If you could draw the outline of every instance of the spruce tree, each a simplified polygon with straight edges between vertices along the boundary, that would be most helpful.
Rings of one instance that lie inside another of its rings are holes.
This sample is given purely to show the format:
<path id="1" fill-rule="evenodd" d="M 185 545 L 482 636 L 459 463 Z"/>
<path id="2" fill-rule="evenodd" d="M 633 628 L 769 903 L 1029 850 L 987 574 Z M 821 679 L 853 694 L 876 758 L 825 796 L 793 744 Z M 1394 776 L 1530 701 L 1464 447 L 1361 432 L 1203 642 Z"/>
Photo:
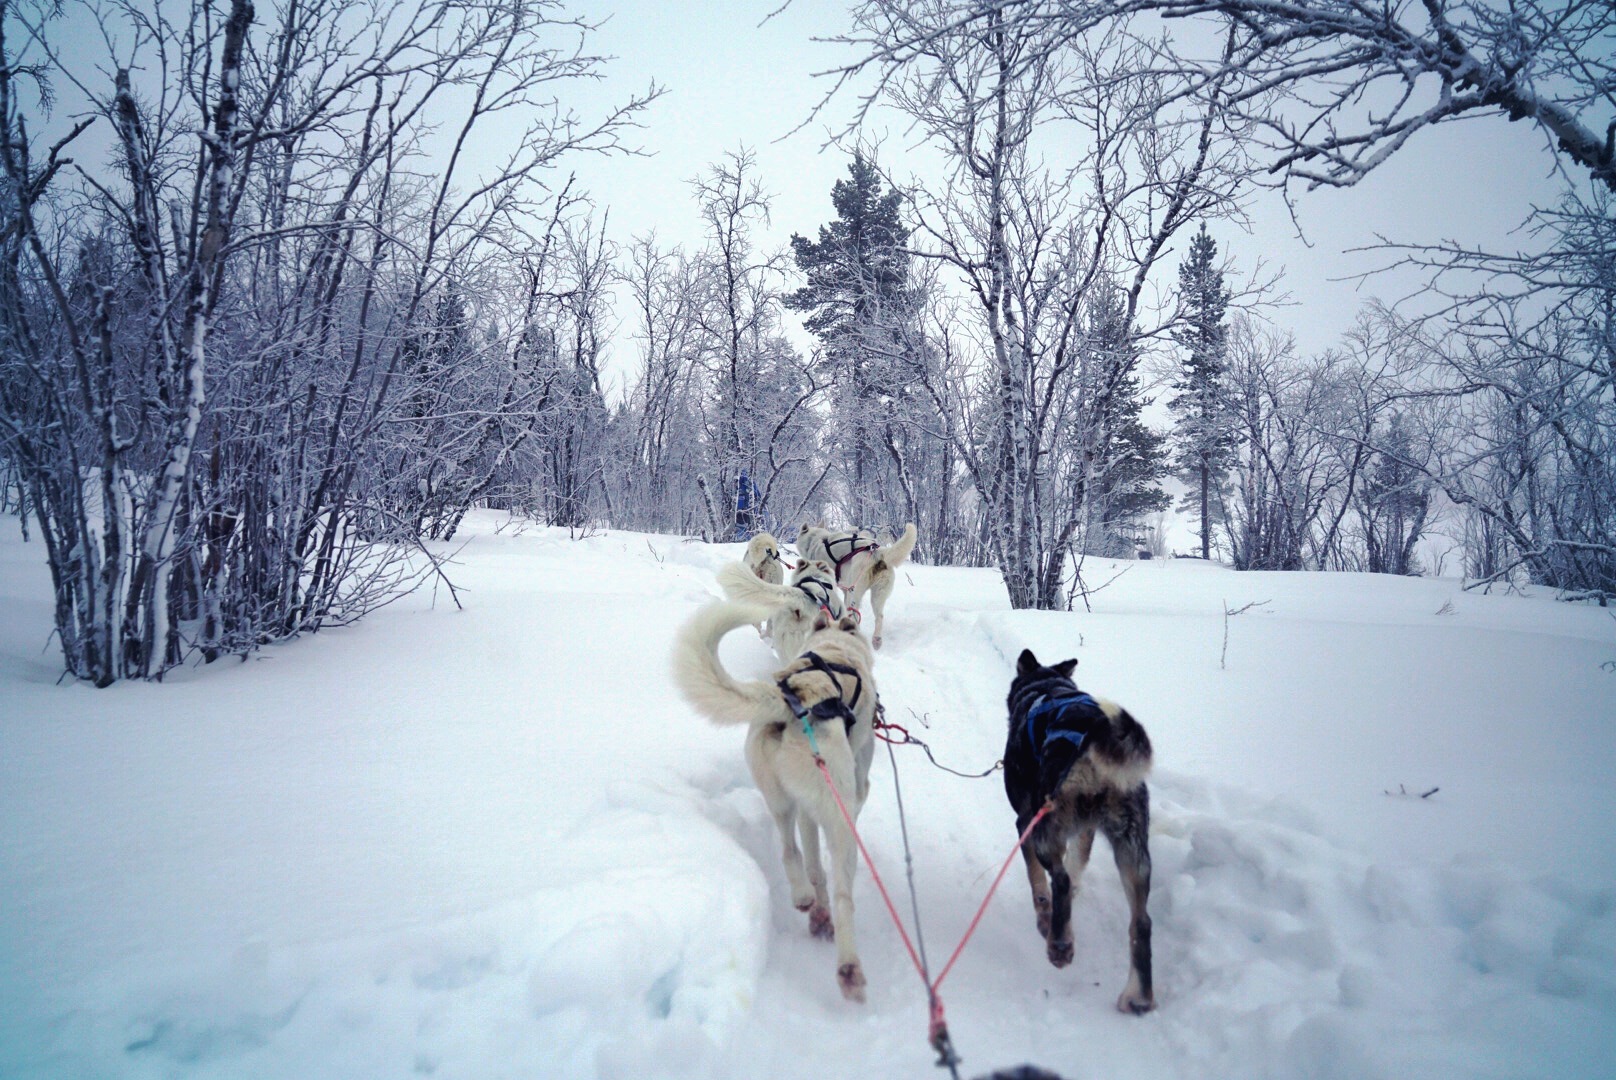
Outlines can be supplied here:
<path id="1" fill-rule="evenodd" d="M 909 231 L 901 221 L 902 194 L 885 186 L 877 166 L 859 153 L 849 165 L 849 177 L 834 184 L 831 195 L 837 218 L 819 229 L 817 241 L 794 234 L 790 242 L 797 266 L 807 279 L 804 286 L 786 297 L 787 307 L 808 313 L 803 325 L 823 343 L 821 374 L 836 388 L 831 398 L 838 443 L 844 448 L 851 510 L 861 524 L 882 512 L 884 482 L 878 447 L 898 437 L 890 430 L 897 400 L 905 395 L 912 380 L 903 360 L 916 305 L 910 280 Z"/>
<path id="2" fill-rule="evenodd" d="M 1227 329 L 1225 321 L 1229 295 L 1222 270 L 1217 266 L 1217 246 L 1203 223 L 1190 245 L 1189 255 L 1179 269 L 1179 293 L 1185 316 L 1183 326 L 1174 332 L 1174 340 L 1185 350 L 1180 378 L 1172 386 L 1178 393 L 1168 404 L 1179 420 L 1174 435 L 1178 475 L 1192 486 L 1184 502 L 1197 513 L 1201 528 L 1201 557 L 1210 559 L 1213 510 L 1212 494 L 1221 483 L 1235 441 L 1227 400 Z"/>
<path id="3" fill-rule="evenodd" d="M 1088 496 L 1100 511 L 1095 521 L 1103 530 L 1097 546 L 1091 537 L 1090 550 L 1110 555 L 1131 554 L 1144 517 L 1167 508 L 1172 502 L 1159 483 L 1169 470 L 1165 437 L 1151 430 L 1142 420 L 1143 409 L 1149 404 L 1137 374 L 1138 355 L 1122 294 L 1114 286 L 1098 289 L 1087 320 L 1088 378 L 1094 382 L 1089 396 L 1094 453 L 1102 465 Z"/>
<path id="4" fill-rule="evenodd" d="M 1361 515 L 1364 520 L 1369 572 L 1416 576 L 1420 571 L 1415 549 L 1424 532 L 1431 501 L 1431 483 L 1412 463 L 1414 440 L 1407 417 L 1401 413 L 1394 413 L 1379 440 L 1380 447 L 1363 476 L 1359 497 Z"/>

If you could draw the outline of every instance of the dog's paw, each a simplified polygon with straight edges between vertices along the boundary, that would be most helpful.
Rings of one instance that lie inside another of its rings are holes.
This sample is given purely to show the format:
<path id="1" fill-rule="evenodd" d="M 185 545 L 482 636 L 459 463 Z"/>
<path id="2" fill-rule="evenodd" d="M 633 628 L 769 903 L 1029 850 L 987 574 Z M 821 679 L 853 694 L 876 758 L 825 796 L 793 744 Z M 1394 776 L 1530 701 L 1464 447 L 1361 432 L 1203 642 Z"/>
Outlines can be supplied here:
<path id="1" fill-rule="evenodd" d="M 810 892 L 801 897 L 793 899 L 793 904 L 796 909 L 801 912 L 807 912 L 815 905 L 815 896 Z"/>
<path id="2" fill-rule="evenodd" d="M 1073 961 L 1075 950 L 1072 940 L 1064 941 L 1050 941 L 1047 946 L 1047 956 L 1052 965 L 1057 968 L 1062 968 L 1069 965 Z"/>
<path id="3" fill-rule="evenodd" d="M 872 638 L 872 647 L 878 650 L 882 647 L 882 637 L 878 635 Z"/>
<path id="4" fill-rule="evenodd" d="M 813 937 L 828 940 L 834 940 L 834 926 L 830 912 L 824 907 L 815 905 L 809 911 L 809 924 L 810 932 Z"/>
<path id="5" fill-rule="evenodd" d="M 1120 1012 L 1136 1015 L 1142 1015 L 1154 1009 L 1154 1002 L 1152 997 L 1140 993 L 1131 988 L 1122 992 L 1117 1001 L 1117 1007 Z"/>
<path id="6" fill-rule="evenodd" d="M 863 1004 L 866 1000 L 865 988 L 866 981 L 859 963 L 857 961 L 840 965 L 837 972 L 837 980 L 844 998 Z"/>

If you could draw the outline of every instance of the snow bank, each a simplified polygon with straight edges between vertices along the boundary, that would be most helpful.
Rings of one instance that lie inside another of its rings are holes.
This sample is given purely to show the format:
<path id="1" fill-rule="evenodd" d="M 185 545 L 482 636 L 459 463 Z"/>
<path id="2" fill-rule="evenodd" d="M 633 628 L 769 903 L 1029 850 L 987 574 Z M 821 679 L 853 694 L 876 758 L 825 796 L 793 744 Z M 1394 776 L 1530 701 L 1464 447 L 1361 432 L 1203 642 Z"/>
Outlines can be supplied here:
<path id="1" fill-rule="evenodd" d="M 739 733 L 707 727 L 679 703 L 664 674 L 670 636 L 740 547 L 613 533 L 579 539 L 481 514 L 456 572 L 468 610 L 423 593 L 353 627 L 172 677 L 164 686 L 57 687 L 42 552 L 0 525 L 0 1077 L 788 1077 L 936 1075 L 925 1047 L 926 999 L 864 870 L 855 894 L 869 1005 L 841 1001 L 832 954 L 790 906 L 772 824 L 742 764 Z M 1122 1017 L 1112 1006 L 1126 973 L 1126 904 L 1102 841 L 1075 904 L 1076 963 L 1058 972 L 1044 960 L 1022 874 L 1014 869 L 943 992 L 967 1076 L 1030 1060 L 1069 1077 L 1600 1077 L 1616 1065 L 1616 733 L 1611 730 L 1616 628 L 1607 613 L 1534 598 L 1465 594 L 1452 582 L 1318 575 L 1240 575 L 1188 561 L 1088 564 L 1093 582 L 1124 573 L 1076 614 L 1010 612 L 992 571 L 905 566 L 875 670 L 888 711 L 956 769 L 985 769 L 1003 750 L 1003 698 L 1016 652 L 1079 658 L 1078 683 L 1127 704 L 1157 744 L 1152 843 L 1158 1012 Z M 934 771 L 916 748 L 896 749 L 932 962 L 953 948 L 1015 835 L 1000 783 Z M 861 828 L 885 877 L 906 896 L 891 764 L 880 751 Z M 769 650 L 744 629 L 725 640 L 725 660 L 741 671 L 769 671 Z M 1222 612 L 1255 599 L 1270 602 L 1228 622 Z"/>

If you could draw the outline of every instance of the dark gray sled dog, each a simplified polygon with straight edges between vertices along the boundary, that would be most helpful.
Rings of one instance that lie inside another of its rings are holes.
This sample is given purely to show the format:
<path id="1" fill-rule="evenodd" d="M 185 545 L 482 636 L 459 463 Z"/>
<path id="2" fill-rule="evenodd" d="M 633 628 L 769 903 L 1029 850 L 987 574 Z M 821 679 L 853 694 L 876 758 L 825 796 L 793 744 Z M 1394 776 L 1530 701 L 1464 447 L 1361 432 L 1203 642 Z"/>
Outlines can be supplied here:
<path id="1" fill-rule="evenodd" d="M 1151 956 L 1151 921 L 1147 911 L 1151 864 L 1148 850 L 1149 798 L 1144 779 L 1152 762 L 1152 749 L 1146 732 L 1124 708 L 1081 692 L 1071 680 L 1075 659 L 1044 667 L 1030 650 L 1022 650 L 1008 697 L 1009 721 L 1004 763 L 1006 793 L 1016 814 L 1018 836 L 1048 800 L 1053 808 L 1022 845 L 1039 931 L 1045 937 L 1049 962 L 1060 968 L 1072 962 L 1074 950 L 1070 921 L 1072 898 L 1090 855 L 1096 829 L 1103 832 L 1111 846 L 1131 908 L 1129 979 L 1116 1004 L 1120 1011 L 1142 1014 L 1154 1007 Z M 1069 873 L 1064 862 L 1070 841 L 1076 840 L 1076 867 Z"/>

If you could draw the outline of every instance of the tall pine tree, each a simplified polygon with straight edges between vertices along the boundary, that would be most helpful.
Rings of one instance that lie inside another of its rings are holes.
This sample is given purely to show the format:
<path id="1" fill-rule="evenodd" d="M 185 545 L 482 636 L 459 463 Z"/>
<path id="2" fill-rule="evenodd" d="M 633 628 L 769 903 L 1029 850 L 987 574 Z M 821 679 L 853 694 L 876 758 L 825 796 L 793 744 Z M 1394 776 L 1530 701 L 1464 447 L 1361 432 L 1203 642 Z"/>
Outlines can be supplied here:
<path id="1" fill-rule="evenodd" d="M 1168 470 L 1166 439 L 1143 423 L 1141 412 L 1148 403 L 1136 371 L 1139 358 L 1123 294 L 1113 284 L 1096 288 L 1086 322 L 1086 350 L 1088 357 L 1083 375 L 1089 416 L 1088 451 L 1095 459 L 1091 485 L 1083 494 L 1093 505 L 1092 524 L 1099 527 L 1099 535 L 1088 537 L 1088 551 L 1114 556 L 1132 556 L 1146 515 L 1167 509 L 1172 502 L 1159 483 Z"/>
<path id="2" fill-rule="evenodd" d="M 1224 477 L 1235 441 L 1232 421 L 1227 404 L 1227 328 L 1225 320 L 1229 296 L 1222 271 L 1217 264 L 1217 246 L 1203 222 L 1179 271 L 1179 289 L 1185 324 L 1173 333 L 1176 343 L 1185 350 L 1180 378 L 1172 384 L 1177 393 L 1168 406 L 1179 419 L 1174 434 L 1177 475 L 1192 486 L 1184 503 L 1198 514 L 1202 557 L 1210 559 L 1214 509 L 1212 496 Z"/>
<path id="3" fill-rule="evenodd" d="M 1421 572 L 1415 549 L 1424 532 L 1431 504 L 1431 482 L 1413 463 L 1416 454 L 1410 422 L 1404 413 L 1393 414 L 1378 442 L 1380 447 L 1364 475 L 1358 496 L 1359 512 L 1363 521 L 1369 572 L 1416 576 Z"/>
<path id="4" fill-rule="evenodd" d="M 849 511 L 858 525 L 890 520 L 888 468 L 882 465 L 883 451 L 901 467 L 904 433 L 894 429 L 900 402 L 914 383 L 910 353 L 917 302 L 910 279 L 909 230 L 901 220 L 902 194 L 884 185 L 877 165 L 858 153 L 849 166 L 849 177 L 834 184 L 831 198 L 838 217 L 819 229 L 817 241 L 794 234 L 790 243 L 797 266 L 807 283 L 784 300 L 788 307 L 807 313 L 804 324 L 823 343 L 820 374 L 835 388 L 831 397 L 833 441 L 842 450 Z"/>

